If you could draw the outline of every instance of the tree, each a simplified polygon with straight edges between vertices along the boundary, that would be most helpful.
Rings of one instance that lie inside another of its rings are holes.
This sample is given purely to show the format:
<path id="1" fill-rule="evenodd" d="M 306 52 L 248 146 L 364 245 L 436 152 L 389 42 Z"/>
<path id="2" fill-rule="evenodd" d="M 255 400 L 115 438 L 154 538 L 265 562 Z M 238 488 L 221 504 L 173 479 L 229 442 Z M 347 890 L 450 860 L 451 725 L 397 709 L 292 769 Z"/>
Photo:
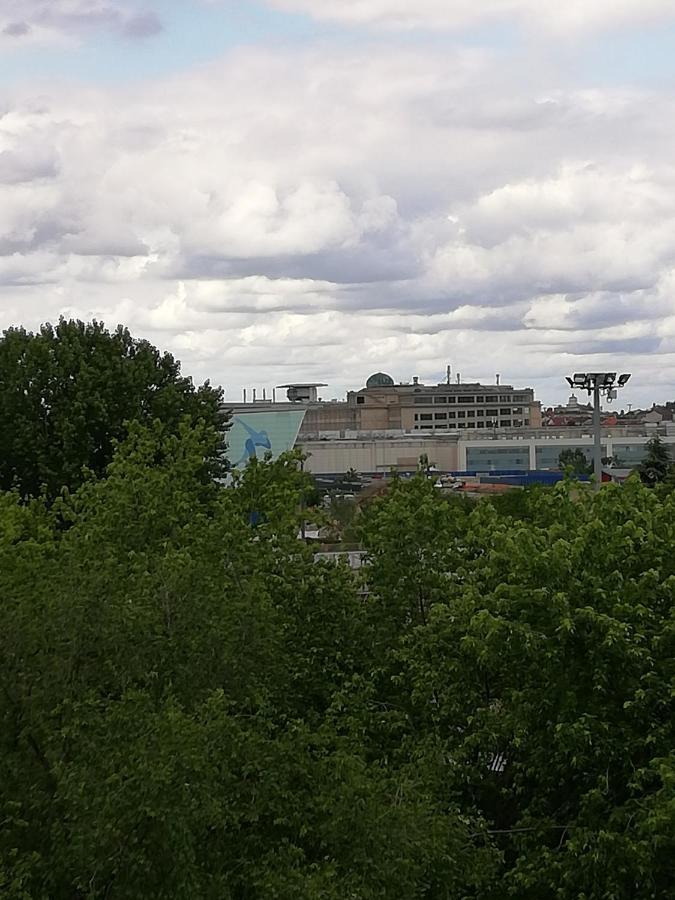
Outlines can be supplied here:
<path id="1" fill-rule="evenodd" d="M 157 421 L 147 428 L 133 423 L 102 479 L 91 479 L 50 506 L 38 501 L 22 505 L 15 494 L 0 494 L 0 894 L 3 898 L 192 900 L 302 900 L 360 898 L 364 900 L 460 896 L 488 871 L 483 849 L 473 861 L 472 816 L 450 815 L 432 798 L 426 776 L 405 760 L 370 753 L 362 732 L 370 713 L 363 686 L 370 682 L 372 633 L 368 610 L 348 567 L 314 563 L 312 554 L 297 538 L 301 498 L 309 480 L 292 454 L 270 464 L 254 461 L 227 486 L 203 484 L 199 473 L 212 436 L 207 426 L 170 428 Z M 251 509 L 261 513 L 253 528 Z"/>
<path id="2" fill-rule="evenodd" d="M 47 323 L 35 334 L 20 328 L 9 328 L 0 339 L 0 489 L 16 488 L 22 496 L 37 496 L 43 488 L 52 499 L 65 487 L 74 490 L 82 483 L 86 470 L 101 476 L 112 458 L 115 442 L 125 439 L 130 421 L 149 423 L 158 418 L 175 432 L 184 416 L 194 423 L 203 420 L 220 434 L 220 443 L 209 450 L 210 474 L 218 474 L 222 466 L 223 436 L 226 419 L 222 409 L 222 391 L 209 386 L 208 382 L 196 389 L 190 379 L 181 375 L 179 363 L 168 353 L 162 354 L 147 341 L 135 339 L 121 326 L 111 333 L 99 322 L 62 321 L 55 327 Z"/>
<path id="3" fill-rule="evenodd" d="M 667 446 L 657 434 L 646 445 L 647 454 L 638 469 L 642 481 L 651 487 L 665 481 L 673 467 L 673 461 Z"/>
<path id="4" fill-rule="evenodd" d="M 514 510 L 441 494 L 424 475 L 390 481 L 387 492 L 364 505 L 357 524 L 369 558 L 361 571 L 317 561 L 297 535 L 308 478 L 297 452 L 266 462 L 254 460 L 226 486 L 201 476 L 214 434 L 207 424 L 168 426 L 156 419 L 149 427 L 133 422 L 102 478 L 91 478 L 52 502 L 0 492 L 0 896 L 13 900 L 122 900 L 199 897 L 208 900 L 399 900 L 581 900 L 670 900 L 675 873 L 673 629 L 675 493 L 649 489 L 636 477 L 598 493 L 581 491 L 569 482 L 521 494 Z"/>
<path id="5" fill-rule="evenodd" d="M 456 532 L 441 526 L 443 507 L 432 491 L 423 501 L 415 484 L 381 500 L 372 533 L 365 536 L 374 558 L 373 589 L 382 605 L 400 589 L 399 610 L 408 602 L 410 615 L 399 618 L 397 639 L 383 621 L 374 631 L 389 629 L 381 659 L 380 700 L 390 705 L 391 748 L 414 746 L 418 767 L 436 787 L 437 802 L 472 813 L 486 824 L 474 833 L 503 860 L 495 876 L 474 895 L 489 900 L 587 897 L 626 900 L 637 896 L 665 900 L 673 894 L 673 797 L 672 584 L 675 577 L 675 496 L 660 498 L 635 479 L 592 496 L 564 484 L 537 494 L 537 512 L 518 521 L 497 515 L 491 504 L 480 502 Z M 405 489 L 410 493 L 410 508 L 422 507 L 420 522 L 405 516 Z M 424 596 L 424 616 L 415 614 L 414 600 Z M 380 554 L 387 557 L 386 572 L 378 567 Z M 382 723 L 372 729 L 383 736 Z"/>
<path id="6" fill-rule="evenodd" d="M 562 451 L 559 456 L 559 467 L 564 471 L 570 471 L 574 474 L 579 475 L 587 475 L 592 474 L 593 469 L 592 464 L 588 463 L 584 452 L 578 448 L 574 449 L 569 448 Z"/>

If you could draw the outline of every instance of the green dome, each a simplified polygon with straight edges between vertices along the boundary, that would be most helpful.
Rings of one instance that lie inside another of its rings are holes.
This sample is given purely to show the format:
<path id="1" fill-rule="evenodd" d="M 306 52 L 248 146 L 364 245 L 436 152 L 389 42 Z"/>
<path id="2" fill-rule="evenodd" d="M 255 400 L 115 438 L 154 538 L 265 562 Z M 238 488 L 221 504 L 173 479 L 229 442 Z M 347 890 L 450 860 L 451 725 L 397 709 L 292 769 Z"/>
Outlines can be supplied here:
<path id="1" fill-rule="evenodd" d="M 390 387 L 395 385 L 394 380 L 388 375 L 382 372 L 373 374 L 369 377 L 366 383 L 366 388 L 381 387 Z"/>

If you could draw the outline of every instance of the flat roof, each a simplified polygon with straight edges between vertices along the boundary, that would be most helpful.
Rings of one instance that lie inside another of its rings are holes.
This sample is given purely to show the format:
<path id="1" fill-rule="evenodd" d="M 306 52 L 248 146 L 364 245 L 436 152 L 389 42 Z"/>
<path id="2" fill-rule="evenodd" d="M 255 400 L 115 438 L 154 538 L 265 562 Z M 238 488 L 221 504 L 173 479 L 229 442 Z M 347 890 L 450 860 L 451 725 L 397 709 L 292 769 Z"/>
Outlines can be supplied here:
<path id="1" fill-rule="evenodd" d="M 329 386 L 325 383 L 293 383 L 291 384 L 277 385 L 276 387 L 277 389 L 290 388 L 305 388 L 318 387 Z"/>

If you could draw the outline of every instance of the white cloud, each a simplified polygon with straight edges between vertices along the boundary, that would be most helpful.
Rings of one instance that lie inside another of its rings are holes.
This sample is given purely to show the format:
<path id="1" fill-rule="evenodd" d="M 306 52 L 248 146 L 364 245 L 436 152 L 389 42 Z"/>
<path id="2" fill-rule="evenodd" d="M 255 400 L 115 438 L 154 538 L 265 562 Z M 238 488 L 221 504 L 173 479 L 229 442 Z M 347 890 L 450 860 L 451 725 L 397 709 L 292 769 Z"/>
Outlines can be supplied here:
<path id="1" fill-rule="evenodd" d="M 573 32 L 620 27 L 625 25 L 675 18 L 672 0 L 560 0 L 441 0 L 314 0 L 267 0 L 270 4 L 284 11 L 306 13 L 318 19 L 338 22 L 351 25 L 374 25 L 392 29 L 423 28 L 464 28 L 498 21 L 517 22 L 523 25 L 539 27 L 556 32 Z"/>
<path id="2" fill-rule="evenodd" d="M 269 386 L 294 379 L 329 381 L 331 397 L 362 383 L 371 370 L 391 371 L 395 378 L 441 378 L 448 362 L 466 376 L 532 383 L 561 398 L 567 371 L 618 357 L 635 375 L 630 399 L 651 397 L 654 381 L 672 391 L 675 248 L 675 132 L 672 94 L 645 92 L 532 87 L 538 81 L 482 51 L 452 51 L 379 43 L 354 49 L 332 46 L 300 50 L 241 49 L 217 64 L 162 81 L 124 88 L 54 87 L 39 96 L 19 87 L 0 101 L 0 312 L 3 326 L 20 320 L 31 326 L 62 313 L 125 322 L 136 332 L 177 353 L 194 376 L 224 383 L 236 397 L 242 386 Z"/>

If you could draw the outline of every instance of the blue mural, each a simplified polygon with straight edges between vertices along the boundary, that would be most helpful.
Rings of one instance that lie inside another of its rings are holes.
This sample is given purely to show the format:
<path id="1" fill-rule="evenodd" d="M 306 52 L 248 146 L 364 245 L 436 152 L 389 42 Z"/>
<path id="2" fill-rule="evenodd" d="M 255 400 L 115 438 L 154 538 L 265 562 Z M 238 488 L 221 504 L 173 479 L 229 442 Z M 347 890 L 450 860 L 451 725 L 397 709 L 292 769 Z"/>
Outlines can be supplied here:
<path id="1" fill-rule="evenodd" d="M 247 462 L 253 457 L 257 457 L 256 448 L 260 447 L 266 450 L 272 450 L 272 445 L 269 436 L 266 430 L 262 430 L 258 433 L 248 424 L 240 418 L 236 417 L 233 422 L 240 424 L 245 429 L 249 436 L 245 441 L 244 448 L 244 452 L 240 459 L 234 465 L 237 467 Z"/>
<path id="2" fill-rule="evenodd" d="M 233 467 L 244 467 L 251 458 L 263 459 L 266 453 L 270 453 L 273 460 L 294 447 L 305 413 L 304 409 L 280 411 L 260 411 L 244 412 L 233 417 L 232 424 L 227 436 L 228 446 L 228 457 L 232 462 Z"/>

